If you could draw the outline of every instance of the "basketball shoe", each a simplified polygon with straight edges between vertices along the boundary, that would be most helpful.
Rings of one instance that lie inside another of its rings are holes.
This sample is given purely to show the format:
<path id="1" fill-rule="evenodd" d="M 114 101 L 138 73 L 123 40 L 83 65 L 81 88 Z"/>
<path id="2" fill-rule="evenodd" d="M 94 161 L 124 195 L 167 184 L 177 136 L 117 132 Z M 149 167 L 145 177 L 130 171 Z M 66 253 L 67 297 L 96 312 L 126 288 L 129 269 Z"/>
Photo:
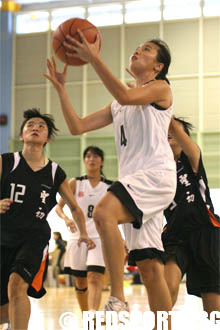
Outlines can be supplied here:
<path id="1" fill-rule="evenodd" d="M 115 297 L 111 296 L 110 296 L 107 301 L 104 307 L 104 311 L 114 311 L 118 312 L 123 311 L 128 311 L 129 313 L 129 307 L 127 302 L 124 302 Z"/>

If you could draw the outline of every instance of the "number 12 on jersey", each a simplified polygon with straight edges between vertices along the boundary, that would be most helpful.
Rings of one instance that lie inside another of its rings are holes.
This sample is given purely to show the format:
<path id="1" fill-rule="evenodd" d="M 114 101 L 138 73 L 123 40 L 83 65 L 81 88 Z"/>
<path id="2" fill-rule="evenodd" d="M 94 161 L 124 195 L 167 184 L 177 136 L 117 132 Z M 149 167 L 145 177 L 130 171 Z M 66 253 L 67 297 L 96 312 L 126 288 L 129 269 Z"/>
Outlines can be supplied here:
<path id="1" fill-rule="evenodd" d="M 122 145 L 126 146 L 127 145 L 127 141 L 125 133 L 124 126 L 122 125 L 120 126 L 121 132 L 121 147 Z"/>
<path id="2" fill-rule="evenodd" d="M 25 195 L 26 187 L 27 186 L 19 184 L 11 183 L 11 188 L 10 199 L 13 200 L 18 203 L 23 203 L 23 200 L 18 198 L 21 196 L 24 196 Z M 20 191 L 16 191 L 18 187 L 19 190 L 20 188 Z"/>

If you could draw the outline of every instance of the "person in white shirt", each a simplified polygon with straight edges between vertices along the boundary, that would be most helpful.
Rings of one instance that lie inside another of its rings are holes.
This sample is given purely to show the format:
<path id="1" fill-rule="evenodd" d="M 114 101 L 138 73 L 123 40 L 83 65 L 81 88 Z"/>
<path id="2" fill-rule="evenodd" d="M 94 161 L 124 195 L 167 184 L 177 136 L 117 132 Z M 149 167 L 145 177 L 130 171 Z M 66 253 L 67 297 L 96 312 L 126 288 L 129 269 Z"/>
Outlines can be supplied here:
<path id="1" fill-rule="evenodd" d="M 85 244 L 78 245 L 79 236 L 80 234 L 78 230 L 70 234 L 67 246 L 64 264 L 64 272 L 74 276 L 76 293 L 79 305 L 82 311 L 95 311 L 99 309 L 101 298 L 103 278 L 105 271 L 105 265 L 102 250 L 100 237 L 97 231 L 93 217 L 93 211 L 100 199 L 106 194 L 107 190 L 113 182 L 105 178 L 102 171 L 104 164 L 104 152 L 96 146 L 89 146 L 84 150 L 83 157 L 86 170 L 86 175 L 74 178 L 71 179 L 69 183 L 74 197 L 84 214 L 86 221 L 86 229 L 89 236 L 97 246 L 93 249 L 89 249 Z M 62 197 L 57 205 L 56 211 L 59 216 L 64 219 L 68 219 L 68 217 L 63 208 L 64 208 L 65 203 Z"/>
<path id="2" fill-rule="evenodd" d="M 174 158 L 167 139 L 169 125 L 172 114 L 173 99 L 171 90 L 166 76 L 171 60 L 170 52 L 166 43 L 161 40 L 155 39 L 145 42 L 138 47 L 131 56 L 129 69 L 136 80 L 136 87 L 128 90 L 111 72 L 103 62 L 99 55 L 98 46 L 99 36 L 94 44 L 88 43 L 79 29 L 81 43 L 68 36 L 68 42 L 64 43 L 69 51 L 68 56 L 76 56 L 90 63 L 95 70 L 105 86 L 115 99 L 115 100 L 102 109 L 83 118 L 79 117 L 70 102 L 65 86 L 67 71 L 67 65 L 62 72 L 57 72 L 55 59 L 47 60 L 47 66 L 50 73 L 43 75 L 54 84 L 58 94 L 65 120 L 72 135 L 77 135 L 104 127 L 112 123 L 114 124 L 115 140 L 119 161 L 119 181 L 115 182 L 94 210 L 93 217 L 100 235 L 110 274 L 111 286 L 111 295 L 105 306 L 105 310 L 114 310 L 118 311 L 128 309 L 123 290 L 123 280 L 124 246 L 118 224 L 123 224 L 125 228 L 125 238 L 132 262 L 138 266 L 144 284 L 147 290 L 150 308 L 154 312 L 171 310 L 171 297 L 164 277 L 163 248 L 161 237 L 163 222 L 163 210 L 172 202 L 176 188 L 176 178 Z"/>

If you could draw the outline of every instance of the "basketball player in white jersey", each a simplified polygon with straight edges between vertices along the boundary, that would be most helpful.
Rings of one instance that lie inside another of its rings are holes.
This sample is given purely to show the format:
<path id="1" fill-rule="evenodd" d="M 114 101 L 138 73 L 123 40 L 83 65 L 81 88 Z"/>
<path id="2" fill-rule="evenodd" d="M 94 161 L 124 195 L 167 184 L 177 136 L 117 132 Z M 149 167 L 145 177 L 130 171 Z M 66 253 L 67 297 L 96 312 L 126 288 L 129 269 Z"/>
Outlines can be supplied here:
<path id="1" fill-rule="evenodd" d="M 110 274 L 111 286 L 111 295 L 105 307 L 106 310 L 115 310 L 119 311 L 127 308 L 123 291 L 123 272 L 124 254 L 122 237 L 118 228 L 119 223 L 124 224 L 126 244 L 130 252 L 130 258 L 138 267 L 144 284 L 147 290 L 151 311 L 169 311 L 171 307 L 171 297 L 164 277 L 163 248 L 161 237 L 163 218 L 163 211 L 173 199 L 176 187 L 176 178 L 174 158 L 167 139 L 168 129 L 172 113 L 173 102 L 171 89 L 166 78 L 171 59 L 168 47 L 163 41 L 154 39 L 143 43 L 131 54 L 129 69 L 136 78 L 136 87 L 128 90 L 111 72 L 103 62 L 98 53 L 98 40 L 93 44 L 88 43 L 85 39 L 82 32 L 78 30 L 82 42 L 78 42 L 69 37 L 65 45 L 69 50 L 69 56 L 75 56 L 89 62 L 95 70 L 105 86 L 115 99 L 112 103 L 102 109 L 83 118 L 79 117 L 70 102 L 65 86 L 67 71 L 66 65 L 62 73 L 57 72 L 55 59 L 47 60 L 49 75 L 45 75 L 54 85 L 58 93 L 63 113 L 71 134 L 76 135 L 101 128 L 112 123 L 114 124 L 115 139 L 119 162 L 119 181 L 113 184 L 105 196 L 98 204 L 93 214 L 102 242 Z"/>
<path id="2" fill-rule="evenodd" d="M 30 109 L 24 112 L 24 120 L 21 126 L 20 137 L 24 144 L 21 152 L 5 153 L 0 156 L 0 173 L 1 181 L 0 200 L 1 228 L 0 253 L 1 257 L 0 262 L 1 298 L 0 303 L 0 324 L 10 321 L 12 329 L 27 329 L 30 316 L 30 303 L 28 295 L 40 299 L 46 292 L 43 286 L 47 268 L 48 244 L 51 235 L 49 225 L 46 219 L 48 214 L 56 203 L 56 195 L 58 191 L 71 209 L 72 216 L 76 222 L 81 234 L 79 243 L 86 242 L 92 249 L 95 245 L 88 237 L 86 230 L 84 216 L 73 196 L 64 171 L 55 163 L 45 157 L 43 151 L 44 147 L 57 130 L 52 117 L 46 114 L 42 114 L 36 109 Z M 69 219 L 64 222 L 72 229 L 75 225 L 73 219 Z"/>
<path id="3" fill-rule="evenodd" d="M 69 182 L 72 192 L 77 202 L 84 214 L 86 221 L 86 229 L 89 236 L 97 246 L 90 251 L 87 246 L 82 244 L 78 248 L 79 231 L 70 234 L 67 247 L 64 263 L 64 272 L 73 275 L 75 280 L 75 286 L 78 302 L 82 311 L 94 311 L 98 310 L 100 305 L 103 279 L 105 270 L 105 266 L 101 244 L 101 240 L 97 231 L 93 218 L 93 211 L 99 201 L 106 193 L 112 182 L 104 177 L 102 172 L 102 168 L 104 164 L 104 152 L 99 148 L 95 146 L 89 146 L 84 150 L 83 157 L 86 170 L 86 175 L 76 178 L 72 178 Z M 57 214 L 62 218 L 68 220 L 68 216 L 63 209 L 65 204 L 64 200 L 61 198 L 58 203 L 56 209 Z"/>

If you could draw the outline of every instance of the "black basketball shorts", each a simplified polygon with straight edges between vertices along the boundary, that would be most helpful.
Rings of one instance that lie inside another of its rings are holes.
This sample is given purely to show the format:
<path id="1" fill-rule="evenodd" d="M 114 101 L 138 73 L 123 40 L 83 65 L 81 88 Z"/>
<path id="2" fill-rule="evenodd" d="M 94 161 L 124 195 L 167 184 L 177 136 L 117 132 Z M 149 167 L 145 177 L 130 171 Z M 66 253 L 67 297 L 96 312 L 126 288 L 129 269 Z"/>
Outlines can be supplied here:
<path id="1" fill-rule="evenodd" d="M 1 290 L 0 296 L 1 298 L 0 305 L 3 305 L 9 302 L 8 297 L 8 286 L 10 274 L 15 273 L 19 274 L 29 285 L 28 291 L 28 295 L 36 298 L 40 298 L 47 292 L 43 287 L 43 282 L 46 276 L 47 269 L 48 263 L 48 243 L 36 241 L 30 240 L 32 241 L 26 241 L 20 245 L 15 247 L 0 246 L 0 253 L 1 257 L 0 266 L 0 276 Z"/>

